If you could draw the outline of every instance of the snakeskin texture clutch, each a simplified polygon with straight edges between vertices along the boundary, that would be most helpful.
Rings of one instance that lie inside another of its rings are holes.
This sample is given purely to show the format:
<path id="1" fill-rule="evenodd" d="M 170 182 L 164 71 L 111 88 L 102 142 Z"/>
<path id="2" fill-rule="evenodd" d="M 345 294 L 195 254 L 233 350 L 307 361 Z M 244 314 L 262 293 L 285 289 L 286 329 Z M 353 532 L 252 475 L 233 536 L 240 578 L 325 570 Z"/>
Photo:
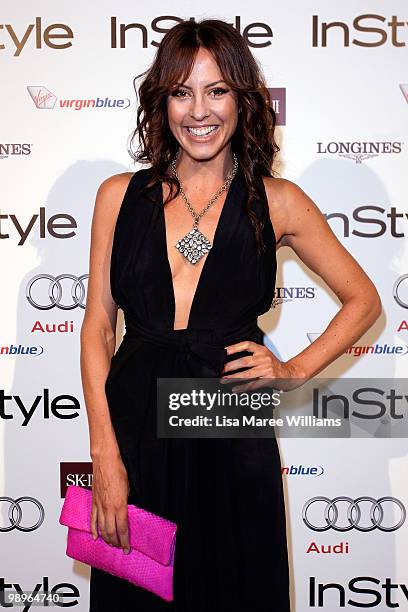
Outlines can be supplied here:
<path id="1" fill-rule="evenodd" d="M 66 554 L 70 557 L 124 579 L 157 595 L 167 601 L 173 601 L 173 571 L 177 524 L 134 505 L 128 503 L 128 521 L 130 552 L 126 555 L 120 547 L 112 546 L 105 542 L 100 535 L 95 541 L 92 536 L 91 525 L 92 491 L 76 485 L 68 485 L 59 520 L 60 524 L 68 527 Z"/>

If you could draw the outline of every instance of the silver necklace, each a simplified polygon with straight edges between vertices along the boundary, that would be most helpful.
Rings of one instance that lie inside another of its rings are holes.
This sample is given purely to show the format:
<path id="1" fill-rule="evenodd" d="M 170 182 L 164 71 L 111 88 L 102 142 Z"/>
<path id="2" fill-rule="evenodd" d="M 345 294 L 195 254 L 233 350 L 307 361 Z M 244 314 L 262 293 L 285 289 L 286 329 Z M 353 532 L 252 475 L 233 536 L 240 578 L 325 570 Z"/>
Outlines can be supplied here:
<path id="1" fill-rule="evenodd" d="M 198 215 L 193 208 L 186 195 L 180 182 L 176 169 L 176 158 L 174 158 L 171 164 L 172 174 L 179 180 L 180 186 L 180 193 L 189 210 L 194 218 L 193 228 L 185 236 L 178 240 L 175 246 L 179 251 L 190 263 L 194 264 L 198 262 L 213 246 L 206 236 L 198 229 L 198 225 L 201 218 L 211 206 L 230 185 L 238 169 L 238 159 L 235 153 L 233 153 L 234 166 L 223 184 L 217 192 L 213 195 L 208 203 Z"/>

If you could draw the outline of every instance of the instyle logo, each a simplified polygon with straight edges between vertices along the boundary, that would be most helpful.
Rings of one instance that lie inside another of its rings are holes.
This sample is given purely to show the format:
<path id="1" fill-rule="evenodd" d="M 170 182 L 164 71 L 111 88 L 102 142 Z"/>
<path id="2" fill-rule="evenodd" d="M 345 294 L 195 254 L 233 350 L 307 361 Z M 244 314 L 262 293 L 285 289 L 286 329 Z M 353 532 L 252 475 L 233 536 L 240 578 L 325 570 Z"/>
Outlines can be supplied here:
<path id="1" fill-rule="evenodd" d="M 343 533 L 352 529 L 362 532 L 369 532 L 377 529 L 384 532 L 391 532 L 400 528 L 406 520 L 406 509 L 403 503 L 395 497 L 385 496 L 378 499 L 368 496 L 362 496 L 355 499 L 345 496 L 339 496 L 332 499 L 322 496 L 318 496 L 310 499 L 303 505 L 302 516 L 303 521 L 309 529 L 320 532 L 332 529 Z"/>
<path id="2" fill-rule="evenodd" d="M 311 286 L 311 287 L 294 286 L 292 287 L 275 287 L 274 296 L 272 303 L 272 307 L 275 307 L 285 302 L 293 301 L 301 299 L 314 299 L 316 296 L 316 287 Z"/>
<path id="3" fill-rule="evenodd" d="M 364 426 L 364 421 L 371 422 L 383 419 L 382 423 L 387 422 L 391 419 L 398 421 L 402 424 L 407 415 L 408 395 L 402 394 L 399 387 L 381 388 L 366 384 L 360 387 L 356 381 L 354 387 L 348 390 L 346 395 L 341 393 L 324 392 L 317 386 L 312 389 L 312 396 L 313 414 L 315 418 L 327 418 L 329 409 L 333 403 L 336 407 L 336 415 L 345 419 L 360 420 L 359 425 Z M 363 412 L 358 412 L 357 407 L 362 407 Z M 398 378 L 394 384 L 398 385 Z"/>
<path id="4" fill-rule="evenodd" d="M 26 427 L 35 415 L 37 419 L 41 419 L 48 420 L 54 418 L 60 420 L 71 420 L 79 416 L 80 404 L 77 398 L 69 394 L 59 395 L 51 399 L 49 388 L 44 388 L 42 395 L 37 395 L 31 405 L 24 402 L 20 396 L 16 395 L 6 395 L 5 390 L 0 388 L 0 418 L 6 421 L 19 421 L 19 425 Z"/>
<path id="5" fill-rule="evenodd" d="M 318 15 L 312 15 L 312 47 L 327 47 L 329 37 L 332 44 L 336 46 L 340 44 L 345 47 L 349 47 L 350 44 L 366 48 L 377 47 L 388 44 L 394 47 L 404 48 L 406 45 L 408 22 L 393 14 L 390 18 L 374 13 L 367 13 L 356 16 L 353 20 L 351 26 L 346 22 L 338 20 L 330 22 L 320 22 Z M 359 38 L 350 38 L 352 27 L 356 31 Z"/>
<path id="6" fill-rule="evenodd" d="M 0 345 L 0 356 L 36 356 L 42 355 L 45 349 L 41 346 L 27 345 L 17 344 L 19 345 L 12 344 L 7 345 Z"/>
<path id="7" fill-rule="evenodd" d="M 66 239 L 71 238 L 77 234 L 73 231 L 59 231 L 64 229 L 69 230 L 77 228 L 76 220 L 70 215 L 66 213 L 61 213 L 53 215 L 47 220 L 45 207 L 40 207 L 39 214 L 33 214 L 27 225 L 19 220 L 15 214 L 0 214 L 0 239 L 10 239 L 10 233 L 4 233 L 5 226 L 11 225 L 11 229 L 16 231 L 20 239 L 16 246 L 23 246 L 31 233 L 36 232 L 36 237 L 43 239 L 49 236 L 59 239 Z"/>
<path id="8" fill-rule="evenodd" d="M 18 32 L 12 24 L 0 24 L 0 33 L 5 35 L 1 37 L 0 50 L 4 50 L 11 48 L 15 57 L 20 55 L 24 48 L 28 45 L 37 49 L 43 49 L 43 42 L 47 48 L 59 50 L 66 49 L 72 46 L 70 40 L 74 37 L 72 29 L 68 25 L 61 23 L 55 23 L 48 25 L 43 31 L 42 17 L 35 17 L 35 24 L 29 24 L 23 32 L 19 23 Z M 68 42 L 60 42 L 62 39 L 68 39 Z"/>
<path id="9" fill-rule="evenodd" d="M 394 299 L 399 306 L 403 308 L 408 308 L 408 274 L 404 274 L 399 277 L 394 283 L 393 288 L 393 295 Z"/>
<path id="10" fill-rule="evenodd" d="M 364 160 L 382 155 L 397 154 L 401 153 L 403 143 L 399 141 L 383 141 L 371 142 L 363 141 L 341 142 L 331 141 L 326 143 L 320 142 L 317 143 L 317 154 L 334 155 L 352 160 L 357 164 L 361 164 Z"/>
<path id="11" fill-rule="evenodd" d="M 351 218 L 345 211 L 329 213 L 324 213 L 327 220 L 335 219 L 334 230 L 339 228 L 343 237 L 350 237 L 350 235 L 368 239 L 377 238 L 384 236 L 389 236 L 395 238 L 404 238 L 407 234 L 407 227 L 408 213 L 405 211 L 400 211 L 394 206 L 390 207 L 388 210 L 382 207 L 373 205 L 365 205 L 355 208 L 351 213 Z M 351 221 L 355 222 L 356 228 L 351 229 Z"/>
<path id="12" fill-rule="evenodd" d="M 375 345 L 355 345 L 348 348 L 345 352 L 345 354 L 357 357 L 364 355 L 386 356 L 388 355 L 393 357 L 406 355 L 408 352 L 408 344 L 393 345 L 376 343 Z"/>
<path id="13" fill-rule="evenodd" d="M 41 16 L 37 16 L 34 23 L 29 24 L 23 32 L 19 23 L 17 30 L 12 24 L 0 24 L 0 33 L 4 34 L 0 40 L 0 50 L 12 50 L 13 56 L 18 57 L 27 48 L 42 49 L 43 45 L 54 50 L 62 50 L 73 46 L 74 33 L 71 27 L 63 23 L 52 23 L 44 28 Z M 110 17 L 110 42 L 111 48 L 125 49 L 129 43 L 134 46 L 136 45 L 143 49 L 149 46 L 158 47 L 162 36 L 157 40 L 153 40 L 152 33 L 163 35 L 176 24 L 183 22 L 185 18 L 168 15 L 160 15 L 152 19 L 150 24 L 139 22 L 122 23 L 118 21 L 116 16 Z M 260 21 L 252 22 L 244 26 L 241 22 L 241 16 L 235 16 L 231 24 L 243 37 L 251 48 L 263 48 L 268 47 L 272 44 L 273 32 L 269 24 Z M 68 42 L 59 42 L 64 39 Z"/>
<path id="14" fill-rule="evenodd" d="M 92 462 L 60 462 L 60 494 L 61 498 L 65 498 L 68 485 L 74 485 L 81 486 L 85 488 L 92 488 L 93 468 Z"/>
<path id="15" fill-rule="evenodd" d="M 0 143 L 0 159 L 6 159 L 10 157 L 19 157 L 29 155 L 31 154 L 31 150 L 32 144 L 24 143 Z"/>
<path id="16" fill-rule="evenodd" d="M 0 516 L 7 517 L 5 524 L 0 525 L 0 532 L 7 532 L 15 529 L 19 531 L 28 532 L 32 531 L 40 527 L 44 520 L 45 514 L 44 507 L 36 498 L 29 496 L 22 496 L 15 499 L 7 496 L 2 496 L 0 499 L 0 509 L 7 510 L 7 516 L 5 511 L 0 513 Z M 33 517 L 33 508 L 34 510 L 34 520 Z"/>
<path id="17" fill-rule="evenodd" d="M 26 287 L 26 297 L 30 305 L 39 310 L 49 310 L 55 307 L 64 310 L 71 310 L 79 307 L 84 309 L 86 305 L 85 303 L 86 289 L 83 281 L 89 277 L 88 273 L 78 277 L 68 273 L 64 273 L 55 277 L 49 274 L 39 274 L 30 279 Z M 65 296 L 64 293 L 64 286 L 65 284 Z M 63 285 L 62 281 L 66 281 Z"/>
<path id="18" fill-rule="evenodd" d="M 160 15 L 151 20 L 150 26 L 142 22 L 122 23 L 118 22 L 117 17 L 113 15 L 110 20 L 110 26 L 111 48 L 115 48 L 125 49 L 130 43 L 133 47 L 136 45 L 141 48 L 148 48 L 148 46 L 158 47 L 161 40 L 153 40 L 151 32 L 163 35 L 175 25 L 186 20 L 192 20 L 193 17 L 186 19 L 180 17 L 168 15 Z M 243 37 L 246 41 L 249 47 L 256 48 L 263 48 L 268 47 L 272 44 L 270 39 L 274 36 L 271 28 L 267 23 L 258 21 L 250 23 L 242 28 L 241 20 L 241 16 L 235 16 L 234 20 L 230 23 Z"/>
<path id="19" fill-rule="evenodd" d="M 130 106 L 130 98 L 124 98 L 99 97 L 93 98 L 61 98 L 58 100 L 57 96 L 44 86 L 27 86 L 27 89 L 37 109 L 53 109 L 57 103 L 57 108 L 73 110 L 92 109 L 117 109 L 122 110 Z"/>
<path id="20" fill-rule="evenodd" d="M 314 477 L 321 476 L 324 472 L 324 468 L 321 466 L 304 466 L 302 464 L 298 465 L 293 465 L 285 467 L 282 466 L 281 471 L 282 475 L 293 476 L 310 476 Z"/>
<path id="21" fill-rule="evenodd" d="M 367 609 L 376 607 L 382 605 L 388 608 L 400 608 L 405 611 L 408 599 L 408 584 L 393 582 L 391 578 L 380 579 L 370 576 L 358 576 L 349 580 L 348 584 L 344 586 L 340 583 L 333 581 L 327 584 L 317 582 L 315 575 L 309 578 L 309 607 L 323 608 L 331 612 L 339 607 L 343 608 L 350 606 Z M 349 598 L 349 593 L 354 596 Z M 378 587 L 374 589 L 374 584 Z M 380 610 L 385 609 L 381 606 Z"/>
<path id="22" fill-rule="evenodd" d="M 59 603 L 54 604 L 63 607 L 71 607 L 79 604 L 80 593 L 78 587 L 71 583 L 65 581 L 51 586 L 49 576 L 42 576 L 41 581 L 37 583 L 32 590 L 22 586 L 14 579 L 7 579 L 11 581 L 9 583 L 4 576 L 0 578 L 0 600 L 2 607 L 10 608 L 15 607 L 16 600 L 12 598 L 17 594 L 23 594 L 26 596 L 23 612 L 28 612 L 31 608 L 33 604 L 39 605 L 39 602 L 43 602 L 44 607 L 50 605 L 49 600 L 43 599 L 44 593 L 49 596 L 51 601 L 55 601 L 53 596 L 56 596 Z M 16 607 L 21 610 L 21 603 Z"/>

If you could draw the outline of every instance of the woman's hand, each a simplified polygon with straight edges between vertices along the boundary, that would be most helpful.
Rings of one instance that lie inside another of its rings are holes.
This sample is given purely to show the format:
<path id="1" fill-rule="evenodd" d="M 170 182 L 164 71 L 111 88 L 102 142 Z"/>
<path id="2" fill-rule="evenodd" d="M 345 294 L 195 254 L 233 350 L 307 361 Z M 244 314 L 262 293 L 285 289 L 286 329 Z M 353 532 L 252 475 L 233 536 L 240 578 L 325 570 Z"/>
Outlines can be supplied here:
<path id="1" fill-rule="evenodd" d="M 253 354 L 226 362 L 222 371 L 223 376 L 220 380 L 221 383 L 231 383 L 236 379 L 240 380 L 245 379 L 257 379 L 250 382 L 242 384 L 232 387 L 232 391 L 245 391 L 265 387 L 270 387 L 287 391 L 299 387 L 307 381 L 307 377 L 289 362 L 282 362 L 268 349 L 263 345 L 247 340 L 225 347 L 229 356 L 230 355 L 238 352 L 247 351 Z M 247 370 L 233 374 L 228 373 L 241 368 L 248 368 Z"/>
<path id="2" fill-rule="evenodd" d="M 127 473 L 121 457 L 112 453 L 107 453 L 97 458 L 92 457 L 93 465 L 92 507 L 91 518 L 91 527 L 94 540 L 98 537 L 98 530 L 103 539 L 110 545 L 122 547 L 125 554 L 130 551 L 128 528 L 128 519 L 127 510 L 129 490 L 130 490 Z"/>

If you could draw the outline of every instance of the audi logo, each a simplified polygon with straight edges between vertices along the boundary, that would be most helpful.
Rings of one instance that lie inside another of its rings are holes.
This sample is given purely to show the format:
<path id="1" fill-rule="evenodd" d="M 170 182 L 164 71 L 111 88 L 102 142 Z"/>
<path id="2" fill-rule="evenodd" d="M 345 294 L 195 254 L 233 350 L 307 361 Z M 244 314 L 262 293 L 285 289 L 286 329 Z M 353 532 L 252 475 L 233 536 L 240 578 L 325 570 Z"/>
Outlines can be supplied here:
<path id="1" fill-rule="evenodd" d="M 36 529 L 43 523 L 45 515 L 44 508 L 38 500 L 29 496 L 23 496 L 16 499 L 6 496 L 0 497 L 0 502 L 7 502 L 10 504 L 8 512 L 8 517 L 10 525 L 4 527 L 0 525 L 0 532 L 6 532 L 15 529 L 28 532 Z M 38 508 L 39 515 L 36 524 L 25 526 L 21 525 L 23 512 L 22 511 L 21 502 L 30 502 Z"/>
<path id="2" fill-rule="evenodd" d="M 377 499 L 367 496 L 362 496 L 354 500 L 346 496 L 339 496 L 332 499 L 322 496 L 311 498 L 303 507 L 302 517 L 305 524 L 312 530 L 322 532 L 331 528 L 337 531 L 345 532 L 354 528 L 360 531 L 366 532 L 371 531 L 377 528 L 382 531 L 390 532 L 399 529 L 405 521 L 406 517 L 406 510 L 401 501 L 396 498 L 387 496 Z M 322 524 L 314 524 L 309 517 L 309 510 L 312 505 L 317 503 L 324 504 L 324 511 Z M 389 525 L 384 522 L 385 510 L 383 506 L 386 502 L 391 503 L 397 509 L 399 516 L 399 520 L 393 524 Z M 348 524 L 344 525 L 338 524 L 339 512 L 339 505 L 342 502 L 348 504 L 347 513 L 347 520 Z M 370 523 L 363 526 L 361 506 L 363 502 L 370 503 Z"/>
<path id="3" fill-rule="evenodd" d="M 404 308 L 408 308 L 408 302 L 403 299 L 400 294 L 400 292 L 401 284 L 408 279 L 408 274 L 405 274 L 398 278 L 395 282 L 393 288 L 393 296 L 398 305 Z"/>
<path id="4" fill-rule="evenodd" d="M 72 310 L 78 306 L 85 308 L 84 300 L 86 292 L 83 280 L 90 275 L 84 274 L 78 277 L 70 274 L 61 274 L 55 277 L 48 274 L 38 274 L 29 281 L 26 288 L 26 295 L 27 299 L 32 306 L 41 310 L 48 310 L 56 307 L 65 310 Z M 63 279 L 68 279 L 72 281 L 71 292 L 72 303 L 66 304 L 61 303 L 63 292 L 61 281 Z M 42 304 L 35 301 L 33 297 L 33 287 L 36 282 L 39 287 L 39 293 L 43 295 Z"/>

